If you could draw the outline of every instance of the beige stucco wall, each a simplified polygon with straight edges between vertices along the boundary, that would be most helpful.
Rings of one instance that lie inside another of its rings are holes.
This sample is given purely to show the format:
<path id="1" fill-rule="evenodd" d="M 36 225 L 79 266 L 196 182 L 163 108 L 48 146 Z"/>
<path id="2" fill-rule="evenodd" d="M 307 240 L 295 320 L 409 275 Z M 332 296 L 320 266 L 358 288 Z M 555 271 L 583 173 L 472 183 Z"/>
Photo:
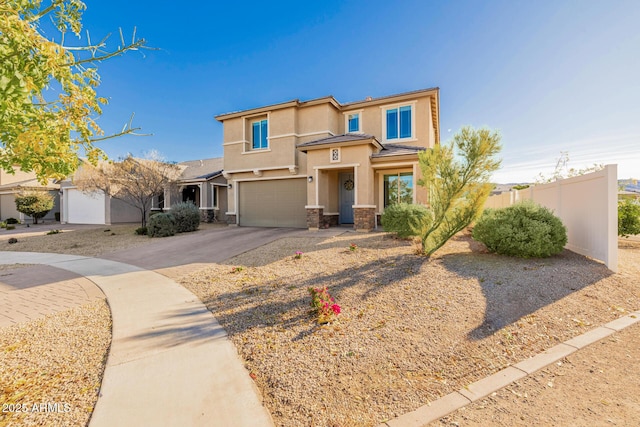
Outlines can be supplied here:
<path id="1" fill-rule="evenodd" d="M 345 126 L 345 114 L 347 114 L 361 110 L 361 128 L 363 133 L 374 135 L 378 141 L 414 146 L 433 147 L 435 144 L 435 135 L 432 121 L 430 101 L 431 97 L 428 96 L 409 101 L 397 102 L 390 101 L 389 103 L 366 106 L 359 106 L 341 113 L 340 133 L 346 133 Z M 385 118 L 384 113 L 386 109 L 405 105 L 415 105 L 414 119 L 415 127 L 415 133 L 414 138 L 409 139 L 385 141 L 386 136 L 383 132 L 383 121 Z"/>
<path id="2" fill-rule="evenodd" d="M 356 189 L 355 205 L 374 205 L 373 178 L 373 171 L 371 167 L 370 158 L 374 148 L 369 142 L 361 145 L 341 147 L 340 162 L 330 162 L 330 147 L 308 151 L 307 162 L 309 174 L 314 175 L 314 182 L 307 184 L 307 205 L 316 206 L 316 187 L 318 191 L 317 204 L 333 211 L 334 202 L 330 196 L 338 190 L 337 179 L 331 172 L 349 171 L 354 173 Z M 337 209 L 337 200 L 334 207 Z"/>
<path id="3" fill-rule="evenodd" d="M 382 198 L 378 170 L 371 167 L 371 156 L 375 148 L 371 144 L 341 147 L 341 163 L 330 163 L 329 148 L 304 153 L 296 149 L 297 144 L 345 133 L 345 113 L 356 111 L 361 112 L 361 130 L 365 133 L 374 135 L 377 140 L 384 143 L 384 109 L 406 105 L 413 105 L 413 138 L 389 141 L 405 145 L 431 147 L 435 146 L 435 130 L 432 122 L 431 95 L 417 94 L 400 102 L 391 99 L 384 102 L 357 103 L 341 112 L 331 101 L 299 105 L 275 106 L 272 111 L 257 110 L 259 114 L 248 113 L 246 117 L 237 117 L 224 120 L 224 169 L 229 181 L 233 185 L 244 180 L 290 178 L 294 176 L 314 176 L 314 182 L 307 184 L 307 201 L 310 206 L 318 204 L 325 207 L 325 212 L 336 212 L 338 208 L 338 170 L 348 170 L 356 173 L 356 206 L 376 206 L 380 212 Z M 268 118 L 269 146 L 266 150 L 250 150 L 251 122 L 263 118 Z M 232 190 L 227 192 L 226 212 L 236 213 L 236 192 Z M 417 203 L 426 203 L 426 191 L 421 190 L 414 184 Z M 419 178 L 419 171 L 409 164 L 405 168 Z M 321 172 L 317 172 L 314 168 L 320 168 Z"/>
<path id="4" fill-rule="evenodd" d="M 300 137 L 299 143 L 305 142 L 321 138 L 327 136 L 338 134 L 340 130 L 338 117 L 340 114 L 332 104 L 327 103 L 301 108 L 298 111 L 298 134 Z"/>

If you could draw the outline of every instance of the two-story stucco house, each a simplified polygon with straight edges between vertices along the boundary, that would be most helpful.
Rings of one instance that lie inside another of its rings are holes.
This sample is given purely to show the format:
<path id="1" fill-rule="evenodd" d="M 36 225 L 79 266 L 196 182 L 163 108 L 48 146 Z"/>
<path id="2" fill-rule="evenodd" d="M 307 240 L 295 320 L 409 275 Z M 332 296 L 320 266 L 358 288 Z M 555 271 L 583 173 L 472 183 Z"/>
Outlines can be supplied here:
<path id="1" fill-rule="evenodd" d="M 298 100 L 215 116 L 223 124 L 224 176 L 229 182 L 227 214 L 230 223 L 243 226 L 306 227 L 314 229 L 341 224 L 352 224 L 356 230 L 370 230 L 375 228 L 385 207 L 398 202 L 426 203 L 427 191 L 416 185 L 420 175 L 417 153 L 439 143 L 439 88 L 433 88 L 343 104 L 331 96 L 305 101 Z"/>

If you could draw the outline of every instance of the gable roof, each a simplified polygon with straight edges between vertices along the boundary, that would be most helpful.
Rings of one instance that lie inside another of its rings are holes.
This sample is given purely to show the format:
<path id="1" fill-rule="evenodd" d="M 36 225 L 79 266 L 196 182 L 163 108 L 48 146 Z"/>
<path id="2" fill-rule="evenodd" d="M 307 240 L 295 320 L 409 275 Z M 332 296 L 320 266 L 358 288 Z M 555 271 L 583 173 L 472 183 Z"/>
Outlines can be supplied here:
<path id="1" fill-rule="evenodd" d="M 299 144 L 296 146 L 304 152 L 308 149 L 312 149 L 316 147 L 320 147 L 333 144 L 346 145 L 356 145 L 362 142 L 369 141 L 375 146 L 379 148 L 383 147 L 373 135 L 365 134 L 360 134 L 348 133 L 346 134 L 333 136 L 320 139 Z"/>
<path id="2" fill-rule="evenodd" d="M 221 174 L 223 169 L 223 157 L 215 158 L 186 161 L 178 163 L 179 166 L 184 167 L 179 179 L 183 181 L 207 180 Z"/>

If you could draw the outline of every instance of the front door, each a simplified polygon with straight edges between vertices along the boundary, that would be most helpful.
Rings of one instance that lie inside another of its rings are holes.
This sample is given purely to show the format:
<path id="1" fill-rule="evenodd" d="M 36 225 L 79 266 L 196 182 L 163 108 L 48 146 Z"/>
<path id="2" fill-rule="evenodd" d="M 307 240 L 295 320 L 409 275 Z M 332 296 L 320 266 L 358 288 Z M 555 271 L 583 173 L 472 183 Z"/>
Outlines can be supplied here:
<path id="1" fill-rule="evenodd" d="M 341 173 L 339 176 L 340 190 L 339 188 L 340 208 L 340 224 L 353 224 L 354 220 L 353 216 L 354 194 L 354 173 Z"/>

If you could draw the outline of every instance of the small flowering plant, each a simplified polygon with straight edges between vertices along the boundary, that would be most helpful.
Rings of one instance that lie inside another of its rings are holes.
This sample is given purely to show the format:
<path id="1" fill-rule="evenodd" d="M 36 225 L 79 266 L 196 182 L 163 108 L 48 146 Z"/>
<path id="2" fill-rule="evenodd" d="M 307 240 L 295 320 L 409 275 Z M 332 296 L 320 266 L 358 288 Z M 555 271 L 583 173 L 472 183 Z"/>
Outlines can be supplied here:
<path id="1" fill-rule="evenodd" d="M 244 267 L 240 266 L 236 266 L 238 267 L 234 267 L 231 269 L 231 273 L 236 273 L 240 272 L 244 270 Z"/>
<path id="2" fill-rule="evenodd" d="M 317 320 L 319 324 L 329 323 L 337 318 L 341 311 L 341 307 L 337 304 L 335 302 L 334 298 L 330 295 L 326 286 L 314 288 L 314 287 L 307 288 L 311 296 L 311 305 L 316 311 L 318 316 Z"/>
<path id="3" fill-rule="evenodd" d="M 303 254 L 304 253 L 300 251 L 296 251 L 294 257 L 294 259 L 301 259 Z"/>
<path id="4" fill-rule="evenodd" d="M 349 249 L 351 252 L 355 252 L 358 248 L 358 247 L 355 243 L 351 243 L 349 247 Z"/>

